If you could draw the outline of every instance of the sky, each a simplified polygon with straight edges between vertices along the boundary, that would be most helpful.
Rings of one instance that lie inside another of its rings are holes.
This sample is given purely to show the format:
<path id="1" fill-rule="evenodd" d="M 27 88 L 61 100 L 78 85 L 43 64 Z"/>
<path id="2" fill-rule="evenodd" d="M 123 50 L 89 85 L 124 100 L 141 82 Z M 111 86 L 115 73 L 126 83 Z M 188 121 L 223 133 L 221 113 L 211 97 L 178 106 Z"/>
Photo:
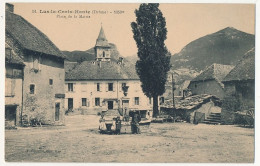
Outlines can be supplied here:
<path id="1" fill-rule="evenodd" d="M 57 47 L 61 50 L 65 50 L 69 51 L 78 50 L 84 51 L 94 47 L 102 24 L 106 36 L 109 42 L 116 44 L 121 56 L 129 56 L 136 55 L 137 49 L 130 24 L 136 19 L 134 11 L 141 5 L 136 3 L 126 4 L 104 4 L 82 3 L 13 3 L 15 8 L 14 12 L 20 15 L 48 36 Z M 237 29 L 251 34 L 255 33 L 255 4 L 170 4 L 165 3 L 160 4 L 160 8 L 166 20 L 166 25 L 168 32 L 165 43 L 167 47 L 172 54 L 177 53 L 186 45 L 190 42 L 208 34 L 218 31 L 227 27 L 233 27 Z M 75 10 L 84 11 L 84 15 L 91 18 L 79 18 L 79 14 L 75 13 Z M 72 18 L 67 18 L 70 14 Z M 51 13 L 51 10 L 55 12 L 57 13 Z M 94 14 L 93 11 L 99 11 Z M 65 13 L 69 11 L 73 13 Z M 74 15 L 78 17 L 74 19 Z M 66 15 L 66 18 L 61 17 Z"/>

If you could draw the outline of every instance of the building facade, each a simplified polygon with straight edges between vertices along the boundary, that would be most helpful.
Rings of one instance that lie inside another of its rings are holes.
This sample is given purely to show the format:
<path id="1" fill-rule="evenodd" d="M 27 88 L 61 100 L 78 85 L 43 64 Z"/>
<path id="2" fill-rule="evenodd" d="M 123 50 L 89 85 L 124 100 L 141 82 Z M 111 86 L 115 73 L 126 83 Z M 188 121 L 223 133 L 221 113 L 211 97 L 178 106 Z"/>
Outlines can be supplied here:
<path id="1" fill-rule="evenodd" d="M 222 119 L 222 123 L 227 124 L 232 124 L 234 121 L 234 112 L 239 111 L 247 111 L 255 108 L 255 52 L 254 47 L 253 49 L 246 53 L 246 54 L 243 58 L 230 72 L 224 79 L 223 82 L 225 86 L 225 96 L 223 101 L 221 117 Z"/>
<path id="2" fill-rule="evenodd" d="M 147 98 L 142 92 L 139 80 L 105 80 L 99 79 L 101 80 L 93 80 L 75 81 L 71 81 L 67 80 L 65 85 L 66 89 L 66 109 L 76 109 L 87 110 L 91 111 L 94 110 L 99 111 L 111 109 L 116 109 L 124 107 L 137 108 L 141 108 L 150 107 L 152 103 L 151 104 L 151 99 Z M 122 87 L 124 86 L 128 86 L 128 93 L 125 97 Z"/>
<path id="3" fill-rule="evenodd" d="M 64 99 L 65 95 L 64 90 L 64 81 L 65 77 L 64 64 L 64 56 L 56 46 L 41 32 L 35 27 L 20 16 L 13 13 L 13 6 L 7 3 L 6 20 L 6 42 L 21 59 L 24 65 L 23 71 L 22 96 L 22 104 L 21 110 L 16 113 L 20 118 L 17 124 L 29 123 L 33 120 L 39 121 L 43 124 L 64 124 Z M 5 85 L 10 87 L 10 82 Z M 6 97 L 6 102 L 9 100 Z"/>
<path id="4" fill-rule="evenodd" d="M 23 72 L 24 64 L 21 58 L 16 54 L 15 53 L 11 47 L 6 43 L 5 46 L 5 126 L 15 126 L 19 123 L 20 119 L 19 119 L 22 108 L 22 97 L 23 77 Z"/>
<path id="5" fill-rule="evenodd" d="M 206 94 L 213 95 L 221 99 L 225 98 L 224 97 L 224 84 L 221 82 L 224 78 L 230 71 L 233 67 L 234 66 L 229 65 L 215 64 L 216 63 L 213 64 L 207 68 L 200 74 L 192 80 L 191 81 L 188 87 L 191 91 L 192 95 Z"/>
<path id="6" fill-rule="evenodd" d="M 129 63 L 123 63 L 122 58 L 118 58 L 118 61 L 111 61 L 110 48 L 106 39 L 102 26 L 96 43 L 95 50 L 96 61 L 85 61 L 77 65 L 71 70 L 66 73 L 65 85 L 66 99 L 65 108 L 68 110 L 83 110 L 83 112 L 93 112 L 94 114 L 102 110 L 114 109 L 123 108 L 147 108 L 147 107 L 151 108 L 152 103 L 152 99 L 146 97 L 142 91 L 141 84 L 140 80 L 136 73 L 134 65 Z M 127 93 L 124 94 L 124 88 L 127 88 Z"/>

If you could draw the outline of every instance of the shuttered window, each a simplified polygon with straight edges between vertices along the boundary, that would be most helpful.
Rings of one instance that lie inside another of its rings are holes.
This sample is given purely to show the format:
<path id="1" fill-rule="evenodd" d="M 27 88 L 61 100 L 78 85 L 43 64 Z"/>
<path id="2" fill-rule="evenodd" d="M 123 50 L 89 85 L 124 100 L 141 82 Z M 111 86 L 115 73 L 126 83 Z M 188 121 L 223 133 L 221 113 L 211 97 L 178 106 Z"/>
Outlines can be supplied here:
<path id="1" fill-rule="evenodd" d="M 100 106 L 100 98 L 95 98 L 95 106 Z"/>
<path id="2" fill-rule="evenodd" d="M 86 98 L 82 98 L 82 106 L 87 106 L 87 99 Z"/>
<path id="3" fill-rule="evenodd" d="M 113 83 L 108 83 L 108 91 L 113 91 Z"/>
<path id="4" fill-rule="evenodd" d="M 139 101 L 140 103 L 139 98 L 140 97 L 135 97 L 134 99 L 135 105 L 139 105 Z"/>
<path id="5" fill-rule="evenodd" d="M 68 91 L 71 91 L 72 93 L 73 89 L 73 83 L 68 83 Z"/>
<path id="6" fill-rule="evenodd" d="M 97 91 L 100 91 L 100 83 L 97 83 Z"/>

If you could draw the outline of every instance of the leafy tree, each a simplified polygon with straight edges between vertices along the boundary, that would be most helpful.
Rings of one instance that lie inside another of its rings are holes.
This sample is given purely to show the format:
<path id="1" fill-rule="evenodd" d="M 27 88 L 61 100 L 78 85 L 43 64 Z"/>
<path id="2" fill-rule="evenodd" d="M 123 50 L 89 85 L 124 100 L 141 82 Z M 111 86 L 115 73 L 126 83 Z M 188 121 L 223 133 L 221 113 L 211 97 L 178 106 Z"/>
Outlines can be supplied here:
<path id="1" fill-rule="evenodd" d="M 155 117 L 159 114 L 158 107 L 158 96 L 163 94 L 165 91 L 165 84 L 167 80 L 167 73 L 170 68 L 170 56 L 167 56 L 168 52 L 164 42 L 166 39 L 167 32 L 165 19 L 162 13 L 159 8 L 159 4 L 155 3 L 150 3 L 148 4 L 141 4 L 139 9 L 135 10 L 136 18 L 136 22 L 131 23 L 132 30 L 134 35 L 133 36 L 136 42 L 138 50 L 138 55 L 139 59 L 136 63 L 136 71 L 139 76 L 142 83 L 142 89 L 146 96 L 153 97 L 153 116 Z"/>

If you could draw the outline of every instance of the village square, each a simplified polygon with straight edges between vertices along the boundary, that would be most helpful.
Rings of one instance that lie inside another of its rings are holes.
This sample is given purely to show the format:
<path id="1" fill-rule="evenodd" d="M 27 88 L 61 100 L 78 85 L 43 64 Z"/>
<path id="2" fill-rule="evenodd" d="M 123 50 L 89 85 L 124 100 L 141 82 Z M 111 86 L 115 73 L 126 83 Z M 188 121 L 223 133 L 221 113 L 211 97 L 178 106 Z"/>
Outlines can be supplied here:
<path id="1" fill-rule="evenodd" d="M 117 48 L 117 43 L 111 43 L 106 35 L 110 33 L 107 25 L 100 23 L 92 32 L 96 37 L 95 45 L 86 51 L 62 51 L 50 40 L 46 34 L 20 15 L 15 13 L 15 4 L 6 3 L 5 52 L 5 162 L 91 162 L 162 163 L 253 163 L 255 154 L 255 118 L 255 35 L 241 31 L 233 27 L 228 27 L 199 38 L 189 43 L 178 53 L 173 56 L 163 43 L 171 29 L 165 29 L 166 22 L 159 8 L 159 4 L 141 4 L 135 12 L 137 19 L 130 24 L 134 37 L 128 40 L 135 40 L 138 50 L 133 58 L 121 56 Z M 155 20 L 159 23 L 154 23 L 152 12 L 158 14 Z M 154 26 L 159 29 L 150 28 Z M 148 18 L 152 19 L 147 23 Z"/>

